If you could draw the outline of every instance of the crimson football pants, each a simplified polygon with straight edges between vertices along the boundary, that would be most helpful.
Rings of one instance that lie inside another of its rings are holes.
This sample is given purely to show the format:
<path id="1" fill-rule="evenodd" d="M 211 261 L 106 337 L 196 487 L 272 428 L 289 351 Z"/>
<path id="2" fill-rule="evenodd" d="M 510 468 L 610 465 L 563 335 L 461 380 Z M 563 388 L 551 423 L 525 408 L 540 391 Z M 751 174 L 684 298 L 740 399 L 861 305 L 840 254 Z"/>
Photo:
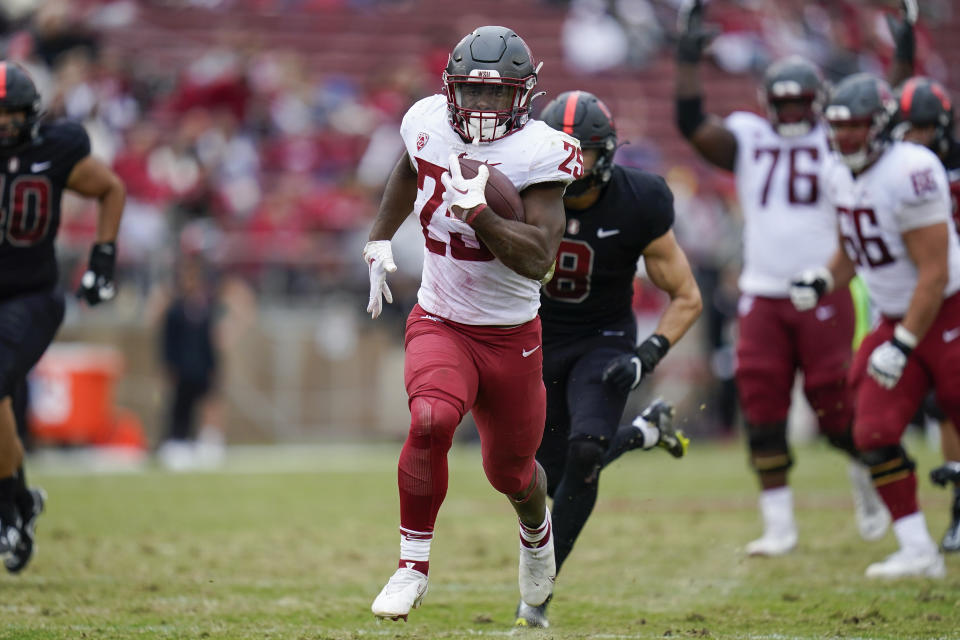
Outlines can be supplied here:
<path id="1" fill-rule="evenodd" d="M 754 425 L 769 425 L 784 422 L 788 414 L 795 374 L 798 368 L 804 372 L 804 393 L 817 415 L 820 432 L 825 435 L 840 435 L 850 426 L 853 416 L 852 394 L 845 381 L 852 356 L 852 342 L 855 325 L 855 314 L 850 292 L 845 288 L 824 296 L 815 309 L 801 312 L 796 310 L 789 299 L 742 296 L 739 307 L 739 335 L 736 351 L 737 358 L 736 377 L 741 406 L 747 421 Z"/>
<path id="2" fill-rule="evenodd" d="M 467 411 L 472 411 L 480 436 L 483 468 L 493 488 L 507 495 L 518 494 L 531 484 L 535 470 L 535 454 L 542 436 L 545 418 L 545 391 L 542 379 L 541 331 L 539 317 L 519 326 L 507 328 L 463 325 L 432 316 L 416 305 L 408 318 L 406 330 L 405 382 L 411 414 L 410 430 L 400 456 L 398 475 L 402 528 L 420 532 L 432 532 L 448 483 L 447 453 L 452 443 L 454 431 Z"/>
<path id="3" fill-rule="evenodd" d="M 897 320 L 884 318 L 877 327 L 863 340 L 850 371 L 850 381 L 856 395 L 856 415 L 854 429 L 854 440 L 858 450 L 865 452 L 900 445 L 901 437 L 909 422 L 931 388 L 935 391 L 937 401 L 946 415 L 955 424 L 960 424 L 960 294 L 956 294 L 945 300 L 931 327 L 908 358 L 901 378 L 893 389 L 885 389 L 866 373 L 869 357 L 875 348 L 892 338 Z M 879 485 L 877 489 L 895 519 L 917 512 L 915 473 L 909 471 L 900 479 Z"/>

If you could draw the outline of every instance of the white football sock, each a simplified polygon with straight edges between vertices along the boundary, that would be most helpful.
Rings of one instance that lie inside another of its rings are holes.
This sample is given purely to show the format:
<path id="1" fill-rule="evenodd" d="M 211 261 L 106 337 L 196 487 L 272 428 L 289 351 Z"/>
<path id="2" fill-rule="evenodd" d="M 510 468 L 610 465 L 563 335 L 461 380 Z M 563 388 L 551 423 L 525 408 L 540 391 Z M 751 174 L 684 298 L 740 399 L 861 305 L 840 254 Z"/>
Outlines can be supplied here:
<path id="1" fill-rule="evenodd" d="M 796 531 L 796 526 L 794 518 L 794 512 L 792 491 L 789 485 L 772 489 L 766 489 L 760 493 L 759 504 L 764 523 L 764 533 L 784 533 Z"/>
<path id="2" fill-rule="evenodd" d="M 643 439 L 642 449 L 646 450 L 652 448 L 658 444 L 660 437 L 660 431 L 658 427 L 650 423 L 639 415 L 631 424 L 642 433 Z"/>
<path id="3" fill-rule="evenodd" d="M 897 519 L 892 526 L 896 537 L 902 549 L 924 554 L 937 553 L 937 545 L 930 536 L 922 511 L 918 511 L 909 515 Z"/>

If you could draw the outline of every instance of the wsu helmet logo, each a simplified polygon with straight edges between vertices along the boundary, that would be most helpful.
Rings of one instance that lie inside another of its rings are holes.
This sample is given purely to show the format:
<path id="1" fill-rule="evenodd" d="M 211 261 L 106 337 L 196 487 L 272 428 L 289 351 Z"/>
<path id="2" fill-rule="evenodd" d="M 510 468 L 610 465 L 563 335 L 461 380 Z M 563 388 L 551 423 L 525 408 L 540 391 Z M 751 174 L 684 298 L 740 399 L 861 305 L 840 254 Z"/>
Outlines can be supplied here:
<path id="1" fill-rule="evenodd" d="M 429 139 L 429 135 L 427 133 L 422 132 L 418 133 L 416 145 L 418 151 L 422 150 L 427 143 Z"/>

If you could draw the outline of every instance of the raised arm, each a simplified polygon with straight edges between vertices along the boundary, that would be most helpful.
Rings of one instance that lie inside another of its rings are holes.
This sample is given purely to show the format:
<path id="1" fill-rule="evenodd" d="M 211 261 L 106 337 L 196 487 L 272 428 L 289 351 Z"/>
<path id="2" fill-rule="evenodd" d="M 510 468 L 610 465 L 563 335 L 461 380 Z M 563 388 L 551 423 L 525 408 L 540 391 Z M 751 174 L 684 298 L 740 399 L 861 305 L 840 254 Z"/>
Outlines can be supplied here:
<path id="1" fill-rule="evenodd" d="M 699 75 L 699 63 L 704 49 L 716 33 L 705 28 L 702 22 L 703 7 L 700 0 L 686 0 L 681 7 L 678 16 L 678 36 L 675 96 L 676 100 L 676 124 L 682 135 L 687 138 L 702 157 L 716 166 L 733 172 L 737 150 L 737 142 L 733 133 L 726 129 L 718 117 L 703 113 L 703 93 Z"/>

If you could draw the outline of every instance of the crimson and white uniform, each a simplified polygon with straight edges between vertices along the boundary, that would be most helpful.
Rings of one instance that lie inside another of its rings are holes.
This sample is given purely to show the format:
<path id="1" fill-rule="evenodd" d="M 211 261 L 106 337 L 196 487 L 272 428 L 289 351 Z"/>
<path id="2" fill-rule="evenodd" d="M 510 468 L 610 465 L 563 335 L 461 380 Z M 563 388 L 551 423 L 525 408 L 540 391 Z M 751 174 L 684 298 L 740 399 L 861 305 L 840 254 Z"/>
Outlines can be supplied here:
<path id="1" fill-rule="evenodd" d="M 949 281 L 944 292 L 945 298 L 960 290 L 960 247 L 951 214 L 950 190 L 946 173 L 939 159 L 927 148 L 910 143 L 897 142 L 885 152 L 872 167 L 855 178 L 838 159 L 833 159 L 826 169 L 825 194 L 838 219 L 845 251 L 855 264 L 869 291 L 872 302 L 882 314 L 893 318 L 902 317 L 906 312 L 917 281 L 917 272 L 903 242 L 902 234 L 910 230 L 942 222 L 950 226 L 948 253 Z"/>
<path id="2" fill-rule="evenodd" d="M 960 245 L 952 216 L 947 175 L 939 159 L 926 147 L 897 141 L 873 165 L 856 177 L 837 159 L 830 162 L 825 173 L 825 197 L 837 213 L 844 249 L 867 286 L 873 303 L 883 316 L 879 324 L 863 341 L 850 373 L 857 395 L 857 416 L 854 433 L 858 449 L 867 450 L 896 445 L 907 423 L 932 385 L 946 414 L 954 420 L 960 420 L 960 297 Z M 892 390 L 884 389 L 866 374 L 868 359 L 875 348 L 892 337 L 896 322 L 905 315 L 917 284 L 917 270 L 906 249 L 902 235 L 908 231 L 941 223 L 948 224 L 948 282 L 943 293 L 944 301 L 933 324 L 910 355 L 900 380 Z"/>
<path id="3" fill-rule="evenodd" d="M 826 264 L 836 247 L 835 219 L 831 210 L 823 206 L 820 198 L 819 173 L 830 152 L 826 133 L 821 125 L 814 126 L 808 134 L 796 137 L 785 137 L 778 134 L 767 119 L 748 112 L 734 112 L 725 119 L 724 126 L 735 135 L 738 145 L 735 173 L 737 193 L 744 220 L 743 268 L 739 281 L 740 291 L 750 295 L 783 298 L 788 297 L 790 280 L 800 271 Z"/>
<path id="4" fill-rule="evenodd" d="M 743 270 L 739 280 L 741 292 L 736 373 L 738 392 L 745 417 L 754 427 L 779 426 L 787 419 L 796 370 L 803 370 L 806 397 L 816 412 L 821 433 L 841 435 L 852 422 L 852 401 L 844 383 L 850 361 L 855 318 L 851 296 L 846 289 L 824 296 L 817 308 L 808 312 L 796 311 L 788 298 L 790 281 L 798 272 L 825 264 L 838 246 L 834 212 L 823 204 L 820 174 L 830 151 L 824 126 L 817 124 L 805 136 L 780 136 L 767 119 L 749 112 L 734 112 L 725 119 L 724 125 L 737 139 L 737 154 L 734 170 L 739 201 L 744 220 Z"/>
<path id="5" fill-rule="evenodd" d="M 446 99 L 440 94 L 419 101 L 406 113 L 401 125 L 401 134 L 407 151 L 418 174 L 419 189 L 413 211 L 419 216 L 426 242 L 423 274 L 418 300 L 422 308 L 439 317 L 469 325 L 518 325 L 536 317 L 540 301 L 540 282 L 521 276 L 503 264 L 478 239 L 471 226 L 450 215 L 441 199 L 444 189 L 439 177 L 448 169 L 448 157 L 451 152 L 488 163 L 509 177 L 519 191 L 537 183 L 550 182 L 570 183 L 581 169 L 577 156 L 579 141 L 536 120 L 531 120 L 520 130 L 495 142 L 476 145 L 464 142 L 449 124 Z"/>

